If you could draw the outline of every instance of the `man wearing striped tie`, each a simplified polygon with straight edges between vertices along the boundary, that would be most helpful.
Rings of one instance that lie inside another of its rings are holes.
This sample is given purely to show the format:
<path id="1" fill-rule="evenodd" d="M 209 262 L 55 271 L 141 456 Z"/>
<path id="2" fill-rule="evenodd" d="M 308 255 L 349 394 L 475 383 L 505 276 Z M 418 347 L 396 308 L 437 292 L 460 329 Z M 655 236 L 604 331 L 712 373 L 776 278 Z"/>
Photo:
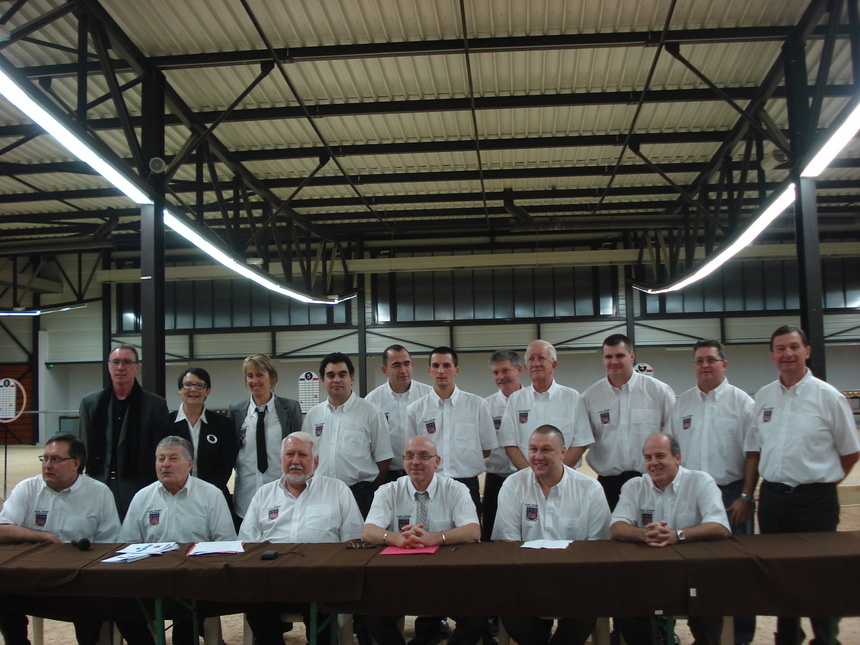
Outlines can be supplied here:
<path id="1" fill-rule="evenodd" d="M 435 473 L 441 461 L 434 442 L 426 436 L 414 436 L 405 444 L 403 458 L 406 475 L 393 482 L 385 484 L 377 490 L 362 532 L 362 539 L 371 543 L 406 548 L 417 548 L 437 545 L 441 546 L 480 541 L 480 529 L 477 514 L 466 485 Z M 366 616 L 367 625 L 372 637 L 380 645 L 404 645 L 404 639 L 396 625 L 401 616 Z M 485 617 L 452 616 L 457 625 L 448 641 L 448 645 L 473 645 L 481 640 L 486 621 Z M 440 617 L 417 617 L 415 624 L 415 636 L 407 645 L 437 645 L 440 641 Z"/>

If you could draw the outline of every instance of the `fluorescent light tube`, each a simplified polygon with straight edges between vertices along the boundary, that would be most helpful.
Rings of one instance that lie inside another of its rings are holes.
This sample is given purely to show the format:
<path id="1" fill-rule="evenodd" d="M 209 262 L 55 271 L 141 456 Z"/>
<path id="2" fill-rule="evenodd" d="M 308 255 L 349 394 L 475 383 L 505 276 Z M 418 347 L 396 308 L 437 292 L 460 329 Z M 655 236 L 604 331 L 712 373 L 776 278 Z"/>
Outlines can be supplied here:
<path id="1" fill-rule="evenodd" d="M 820 175 L 829 165 L 833 160 L 856 135 L 860 127 L 860 103 L 858 103 L 845 120 L 833 133 L 800 174 L 804 177 L 814 178 Z"/>

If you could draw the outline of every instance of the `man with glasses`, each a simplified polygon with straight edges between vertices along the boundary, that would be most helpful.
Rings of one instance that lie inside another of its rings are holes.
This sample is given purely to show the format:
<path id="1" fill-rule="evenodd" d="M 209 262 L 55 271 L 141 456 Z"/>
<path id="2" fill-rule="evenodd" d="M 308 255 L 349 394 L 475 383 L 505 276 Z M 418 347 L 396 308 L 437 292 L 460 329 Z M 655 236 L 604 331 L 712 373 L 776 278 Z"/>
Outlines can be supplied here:
<path id="1" fill-rule="evenodd" d="M 362 539 L 370 543 L 405 548 L 418 548 L 437 545 L 441 546 L 480 541 L 480 528 L 476 511 L 467 486 L 451 478 L 435 474 L 441 462 L 435 443 L 426 436 L 415 436 L 406 443 L 402 457 L 407 474 L 395 482 L 384 484 L 377 491 L 362 531 Z M 404 639 L 397 626 L 400 616 L 366 616 L 365 620 L 372 637 L 380 645 L 404 645 Z M 484 617 L 453 616 L 457 626 L 448 640 L 449 645 L 473 645 L 481 640 L 486 622 Z M 415 636 L 408 645 L 434 645 L 440 642 L 441 616 L 429 617 L 418 617 L 415 622 Z"/>
<path id="2" fill-rule="evenodd" d="M 160 396 L 143 390 L 135 378 L 141 366 L 136 348 L 122 343 L 110 352 L 107 363 L 111 382 L 106 388 L 84 395 L 80 405 L 80 431 L 89 454 L 86 474 L 107 484 L 113 493 L 120 518 L 124 516 L 135 493 L 155 480 L 155 472 L 150 461 L 157 444 L 164 435 L 169 424 L 167 402 Z"/>
<path id="3" fill-rule="evenodd" d="M 744 452 L 744 445 L 753 422 L 753 400 L 749 395 L 729 383 L 724 374 L 728 366 L 722 344 L 716 340 L 701 340 L 694 345 L 694 368 L 698 385 L 678 396 L 672 415 L 672 432 L 680 444 L 683 466 L 688 469 L 704 471 L 712 476 L 720 489 L 733 535 L 753 534 L 753 496 L 758 478 L 759 452 Z M 755 616 L 737 616 L 734 624 L 736 645 L 751 643 L 755 633 Z"/>
<path id="4" fill-rule="evenodd" d="M 319 463 L 319 450 L 315 436 L 305 432 L 293 432 L 282 441 L 282 476 L 279 480 L 265 484 L 254 495 L 246 512 L 239 533 L 239 539 L 246 542 L 299 543 L 334 543 L 360 538 L 362 519 L 356 502 L 348 487 L 341 480 L 315 474 Z M 307 626 L 308 605 L 286 605 L 279 603 L 262 603 L 247 613 L 247 619 L 258 645 L 283 644 L 284 625 L 280 622 L 280 614 L 285 611 L 301 611 Z M 327 627 L 318 636 L 317 643 L 329 643 Z"/>
<path id="5" fill-rule="evenodd" d="M 49 439 L 40 458 L 42 465 L 42 474 L 22 480 L 13 490 L 0 511 L 0 543 L 35 542 L 58 543 L 86 539 L 92 542 L 118 542 L 120 524 L 113 497 L 109 489 L 104 484 L 82 474 L 87 462 L 87 453 L 84 444 L 72 434 L 62 434 Z M 26 614 L 3 609 L 0 613 L 0 630 L 7 645 L 28 645 Z M 97 643 L 101 621 L 75 621 L 76 636 L 80 644 Z"/>

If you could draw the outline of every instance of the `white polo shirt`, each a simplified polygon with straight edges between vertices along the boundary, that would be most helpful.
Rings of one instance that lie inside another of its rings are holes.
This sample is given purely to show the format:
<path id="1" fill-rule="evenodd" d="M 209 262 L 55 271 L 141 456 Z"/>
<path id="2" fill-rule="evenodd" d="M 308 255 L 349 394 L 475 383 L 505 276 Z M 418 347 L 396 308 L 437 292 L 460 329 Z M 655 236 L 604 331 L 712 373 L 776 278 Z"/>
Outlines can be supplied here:
<path id="1" fill-rule="evenodd" d="M 762 452 L 758 470 L 765 481 L 795 486 L 800 484 L 837 482 L 845 476 L 839 457 L 860 451 L 856 424 L 847 399 L 831 385 L 815 377 L 808 369 L 806 375 L 794 386 L 787 388 L 778 380 L 761 388 L 755 396 L 753 428 L 747 450 Z"/>
<path id="2" fill-rule="evenodd" d="M 487 473 L 492 473 L 504 477 L 516 471 L 512 463 L 508 457 L 499 435 L 505 409 L 508 399 L 500 390 L 498 390 L 484 399 L 490 413 L 497 435 L 499 443 L 499 447 L 492 449 L 490 456 L 485 459 L 485 468 Z"/>
<path id="3" fill-rule="evenodd" d="M 216 486 L 190 475 L 184 486 L 174 496 L 157 480 L 136 493 L 125 516 L 120 533 L 120 541 L 133 543 L 170 541 L 185 542 L 236 540 L 236 534 L 231 515 L 223 494 Z"/>
<path id="4" fill-rule="evenodd" d="M 427 436 L 435 443 L 441 462 L 436 474 L 457 478 L 474 477 L 485 471 L 483 450 L 491 450 L 499 445 L 493 424 L 485 402 L 481 397 L 461 390 L 455 386 L 454 391 L 448 399 L 442 400 L 435 391 L 407 407 L 407 437 L 418 436 Z"/>
<path id="5" fill-rule="evenodd" d="M 377 406 L 384 414 L 388 423 L 389 434 L 393 455 L 390 469 L 402 471 L 404 468 L 402 460 L 402 456 L 406 439 L 406 408 L 412 403 L 432 392 L 433 388 L 429 385 L 412 380 L 409 388 L 405 393 L 399 394 L 394 392 L 387 381 L 367 394 L 365 400 Z"/>
<path id="6" fill-rule="evenodd" d="M 385 416 L 379 408 L 358 396 L 353 392 L 343 405 L 334 406 L 327 400 L 313 407 L 307 414 L 303 423 L 302 430 L 316 437 L 319 448 L 319 464 L 315 474 L 339 479 L 350 487 L 359 482 L 372 482 L 380 475 L 377 463 L 392 458 L 391 444 Z"/>
<path id="7" fill-rule="evenodd" d="M 513 393 L 510 398 L 502 422 L 500 441 L 501 445 L 518 447 L 527 461 L 528 457 L 528 442 L 534 430 L 541 425 L 548 424 L 555 426 L 561 431 L 566 448 L 587 446 L 595 442 L 588 420 L 588 416 L 580 395 L 575 389 L 560 385 L 554 379 L 547 391 L 539 394 L 532 385 Z"/>
<path id="8" fill-rule="evenodd" d="M 363 522 L 356 502 L 348 487 L 340 480 L 315 474 L 307 482 L 306 488 L 298 497 L 294 497 L 286 488 L 282 480 L 269 483 L 256 492 L 239 530 L 239 539 L 249 542 L 300 543 L 336 543 L 360 538 Z"/>
<path id="9" fill-rule="evenodd" d="M 680 465 L 678 473 L 672 482 L 662 491 L 654 485 L 652 478 L 647 474 L 630 480 L 622 487 L 619 501 L 612 515 L 612 523 L 619 521 L 641 528 L 653 522 L 665 521 L 670 528 L 683 529 L 714 521 L 731 531 L 720 491 L 712 477 L 703 471 L 689 470 Z"/>
<path id="10" fill-rule="evenodd" d="M 634 372 L 628 382 L 619 389 L 612 386 L 606 376 L 588 388 L 582 396 L 595 442 L 588 451 L 586 458 L 592 469 L 602 476 L 618 475 L 626 471 L 644 471 L 642 449 L 646 438 L 651 434 L 668 431 L 671 426 L 671 417 L 675 396 L 671 388 L 666 384 L 652 377 Z"/>
<path id="11" fill-rule="evenodd" d="M 63 543 L 86 538 L 95 543 L 99 542 L 108 543 L 117 542 L 119 538 L 120 524 L 113 495 L 106 485 L 85 475 L 80 475 L 72 485 L 57 493 L 43 481 L 41 474 L 23 480 L 16 485 L 0 511 L 0 524 L 13 525 L 33 530 L 54 533 Z"/>
<path id="12" fill-rule="evenodd" d="M 506 478 L 499 495 L 498 508 L 492 535 L 493 541 L 504 540 L 525 541 L 539 539 L 592 540 L 609 538 L 610 512 L 602 486 L 592 477 L 563 466 L 564 471 L 561 479 L 545 498 L 538 480 L 531 468 L 523 469 Z"/>
<path id="13" fill-rule="evenodd" d="M 681 394 L 676 401 L 672 416 L 672 434 L 678 439 L 681 449 L 682 465 L 689 469 L 704 471 L 711 475 L 719 486 L 723 486 L 744 478 L 746 436 L 751 430 L 753 415 L 753 400 L 748 394 L 733 386 L 724 378 L 722 384 L 706 394 L 697 386 Z"/>
<path id="14" fill-rule="evenodd" d="M 465 485 L 450 478 L 435 474 L 427 488 L 429 498 L 429 510 L 427 524 L 424 529 L 431 532 L 445 531 L 471 524 L 479 524 L 475 507 L 468 489 Z M 383 485 L 376 491 L 372 506 L 365 521 L 385 530 L 401 532 L 406 525 L 417 523 L 417 503 L 415 497 L 416 490 L 409 476 L 405 475 L 395 481 Z"/>

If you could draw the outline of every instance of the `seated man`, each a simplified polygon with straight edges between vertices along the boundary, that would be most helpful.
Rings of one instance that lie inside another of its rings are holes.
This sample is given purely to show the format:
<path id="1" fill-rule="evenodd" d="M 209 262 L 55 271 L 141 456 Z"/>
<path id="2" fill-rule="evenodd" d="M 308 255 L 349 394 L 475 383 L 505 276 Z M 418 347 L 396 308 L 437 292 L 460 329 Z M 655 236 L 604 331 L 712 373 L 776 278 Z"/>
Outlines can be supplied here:
<path id="1" fill-rule="evenodd" d="M 131 502 L 120 531 L 120 541 L 133 543 L 142 542 L 190 542 L 236 540 L 236 535 L 229 507 L 219 487 L 190 475 L 193 467 L 193 447 L 190 441 L 177 436 L 168 436 L 159 442 L 156 449 L 155 469 L 157 480 L 136 493 Z M 143 621 L 118 621 L 118 625 L 125 639 L 132 645 L 147 645 L 155 643 Z M 173 627 L 173 643 L 185 645 L 194 642 L 192 620 L 177 620 Z M 207 616 L 206 604 L 198 604 L 198 616 Z"/>
<path id="2" fill-rule="evenodd" d="M 553 425 L 540 425 L 531 435 L 528 441 L 528 456 L 529 468 L 518 471 L 507 478 L 500 491 L 498 509 L 492 536 L 493 541 L 525 541 L 539 539 L 582 540 L 606 539 L 609 533 L 610 513 L 603 490 L 597 480 L 574 470 L 564 464 L 565 447 L 562 432 Z M 511 638 L 521 645 L 579 645 L 585 643 L 595 626 L 596 618 L 560 618 L 555 633 L 550 637 L 552 622 L 539 617 L 517 616 L 502 616 L 502 621 Z"/>
<path id="3" fill-rule="evenodd" d="M 252 498 L 239 531 L 239 539 L 246 542 L 303 543 L 330 543 L 343 542 L 360 537 L 362 518 L 350 489 L 341 480 L 314 474 L 320 461 L 316 439 L 308 433 L 299 431 L 288 435 L 282 442 L 282 464 L 283 476 L 278 480 L 263 485 Z M 283 626 L 279 615 L 285 611 L 299 611 L 304 615 L 307 628 L 309 608 L 307 604 L 262 603 L 246 615 L 257 645 L 283 645 Z M 317 643 L 329 643 L 329 634 L 327 626 L 318 633 Z"/>
<path id="4" fill-rule="evenodd" d="M 58 543 L 86 539 L 92 542 L 117 543 L 120 527 L 119 518 L 111 491 L 106 485 L 83 474 L 87 459 L 86 448 L 78 438 L 70 434 L 62 434 L 49 439 L 40 458 L 43 473 L 21 481 L 13 490 L 0 511 L 0 542 L 49 542 Z M 0 609 L 0 632 L 7 645 L 29 645 L 26 615 Z M 89 645 L 97 643 L 102 621 L 76 620 L 74 624 L 79 645 Z"/>
<path id="5" fill-rule="evenodd" d="M 731 534 L 727 516 L 720 491 L 712 477 L 705 472 L 685 469 L 681 464 L 680 447 L 675 437 L 667 434 L 654 434 L 646 439 L 643 450 L 646 473 L 625 483 L 621 490 L 619 502 L 612 515 L 610 537 L 616 540 L 641 542 L 658 548 L 686 542 L 723 539 Z M 723 617 L 688 616 L 688 624 L 697 645 L 719 645 Z M 619 628 L 628 645 L 651 644 L 651 627 L 649 618 L 618 618 Z"/>
<path id="6" fill-rule="evenodd" d="M 372 505 L 362 532 L 362 539 L 370 543 L 408 548 L 476 542 L 480 541 L 480 527 L 474 504 L 466 485 L 435 473 L 441 461 L 433 441 L 424 436 L 414 436 L 406 443 L 402 457 L 406 475 L 393 482 L 385 484 L 376 491 Z M 403 645 L 404 639 L 396 625 L 401 616 L 368 616 L 364 617 L 371 636 L 380 645 Z M 448 641 L 449 645 L 472 645 L 481 640 L 487 618 L 452 616 L 457 624 Z M 440 642 L 441 616 L 431 617 L 418 617 L 415 622 L 415 638 L 409 641 L 409 645 L 424 645 Z"/>

